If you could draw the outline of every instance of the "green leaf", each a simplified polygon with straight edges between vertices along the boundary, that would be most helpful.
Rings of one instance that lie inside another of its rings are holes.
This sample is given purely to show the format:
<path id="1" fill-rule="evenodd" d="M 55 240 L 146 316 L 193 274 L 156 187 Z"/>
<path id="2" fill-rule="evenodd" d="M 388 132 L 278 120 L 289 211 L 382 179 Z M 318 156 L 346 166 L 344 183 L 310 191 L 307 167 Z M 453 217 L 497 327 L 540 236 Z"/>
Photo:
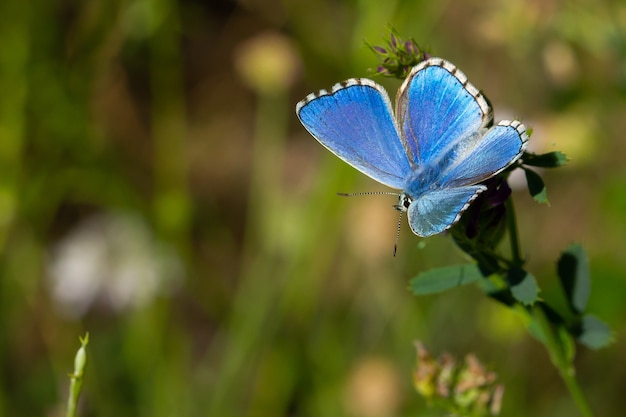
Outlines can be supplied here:
<path id="1" fill-rule="evenodd" d="M 533 171 L 529 169 L 524 169 L 528 186 L 529 191 L 531 195 L 537 202 L 542 203 L 548 203 L 547 190 L 543 181 L 540 175 Z"/>
<path id="2" fill-rule="evenodd" d="M 476 264 L 465 264 L 461 265 L 437 268 L 421 273 L 410 281 L 410 288 L 414 295 L 422 295 L 438 293 L 445 291 L 449 289 L 469 284 L 477 281 L 483 277 L 482 273 Z"/>
<path id="3" fill-rule="evenodd" d="M 557 268 L 557 272 L 563 289 L 571 309 L 577 314 L 581 314 L 585 311 L 589 297 L 591 288 L 589 266 L 587 257 L 583 247 L 579 244 L 572 244 L 564 251 L 558 261 Z"/>
<path id="4" fill-rule="evenodd" d="M 521 269 L 510 269 L 507 275 L 507 280 L 510 285 L 510 289 L 512 294 L 515 299 L 524 305 L 530 305 L 536 302 L 538 298 L 539 290 L 536 280 L 533 275 Z"/>
<path id="5" fill-rule="evenodd" d="M 599 349 L 608 346 L 613 340 L 613 336 L 609 326 L 605 323 L 592 315 L 586 315 L 582 318 L 580 332 L 577 339 L 580 343 L 591 349 Z"/>
<path id="6" fill-rule="evenodd" d="M 567 164 L 567 158 L 565 154 L 559 151 L 556 151 L 543 154 L 524 153 L 522 159 L 524 165 L 531 166 L 546 168 L 554 168 L 562 166 Z"/>

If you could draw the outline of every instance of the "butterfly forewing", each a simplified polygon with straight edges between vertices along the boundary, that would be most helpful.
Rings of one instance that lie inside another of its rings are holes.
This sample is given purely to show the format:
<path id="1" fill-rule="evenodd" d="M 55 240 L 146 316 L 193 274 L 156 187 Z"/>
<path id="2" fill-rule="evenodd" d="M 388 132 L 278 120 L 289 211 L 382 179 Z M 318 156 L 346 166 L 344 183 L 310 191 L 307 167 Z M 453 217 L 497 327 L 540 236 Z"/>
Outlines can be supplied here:
<path id="1" fill-rule="evenodd" d="M 382 87 L 370 80 L 364 79 L 352 79 L 342 83 L 336 84 L 330 92 L 323 90 L 316 94 L 311 94 L 297 104 L 296 112 L 303 125 L 316 139 L 337 156 L 355 168 L 377 181 L 393 188 L 401 189 L 411 169 L 408 158 L 401 142 L 388 95 Z"/>
<path id="2" fill-rule="evenodd" d="M 452 64 L 440 58 L 431 58 L 415 67 L 399 89 L 396 106 L 396 112 L 404 146 L 411 158 L 412 163 L 429 165 L 436 164 L 458 143 L 492 122 L 492 111 L 487 101 L 477 89 L 469 83 L 466 76 Z"/>

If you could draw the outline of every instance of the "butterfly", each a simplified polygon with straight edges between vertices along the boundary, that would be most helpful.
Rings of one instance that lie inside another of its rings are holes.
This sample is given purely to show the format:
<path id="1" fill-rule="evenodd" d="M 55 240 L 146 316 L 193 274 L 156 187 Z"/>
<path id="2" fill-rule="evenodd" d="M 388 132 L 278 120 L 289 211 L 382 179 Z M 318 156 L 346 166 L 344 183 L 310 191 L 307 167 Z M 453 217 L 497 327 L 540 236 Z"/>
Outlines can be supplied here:
<path id="1" fill-rule="evenodd" d="M 407 213 L 411 230 L 418 236 L 427 237 L 444 232 L 456 223 L 473 200 L 488 188 L 480 183 L 504 170 L 520 158 L 527 146 L 528 138 L 525 126 L 518 121 L 503 120 L 493 127 L 493 110 L 485 97 L 456 66 L 442 58 L 432 57 L 413 67 L 398 91 L 394 111 L 386 90 L 370 79 L 354 78 L 334 85 L 330 91 L 324 90 L 310 94 L 296 105 L 296 114 L 307 131 L 329 150 L 348 164 L 380 183 L 401 191 L 396 209 Z"/>

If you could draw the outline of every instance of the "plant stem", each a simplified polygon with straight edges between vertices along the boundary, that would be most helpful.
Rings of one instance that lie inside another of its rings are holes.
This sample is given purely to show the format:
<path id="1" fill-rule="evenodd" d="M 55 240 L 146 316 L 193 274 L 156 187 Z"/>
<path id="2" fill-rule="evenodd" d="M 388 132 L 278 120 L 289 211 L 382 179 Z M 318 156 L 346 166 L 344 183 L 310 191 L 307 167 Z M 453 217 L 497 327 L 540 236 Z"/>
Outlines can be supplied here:
<path id="1" fill-rule="evenodd" d="M 535 323 L 539 326 L 543 339 L 544 344 L 549 353 L 552 362 L 558 370 L 580 413 L 584 417 L 593 417 L 593 413 L 575 377 L 575 370 L 572 364 L 566 357 L 561 346 L 558 342 L 553 329 L 543 310 L 539 306 L 535 306 L 531 313 L 533 315 Z"/>
<path id="2" fill-rule="evenodd" d="M 75 417 L 78 403 L 82 389 L 84 372 L 87 362 L 87 358 L 86 347 L 89 341 L 89 332 L 84 337 L 80 338 L 81 345 L 74 359 L 74 372 L 68 376 L 70 376 L 70 386 L 66 417 Z"/>
<path id="3" fill-rule="evenodd" d="M 515 211 L 512 198 L 508 198 L 505 203 L 508 234 L 512 253 L 513 263 L 516 266 L 521 266 L 523 263 L 523 259 L 521 255 L 521 252 L 517 227 Z"/>
<path id="4" fill-rule="evenodd" d="M 542 341 L 550 356 L 552 363 L 557 369 L 577 407 L 580 413 L 584 417 L 593 417 L 593 413 L 575 377 L 575 370 L 571 362 L 566 356 L 554 333 L 554 329 L 539 304 L 535 304 L 535 308 L 527 312 L 539 327 L 542 337 Z M 520 266 L 524 263 L 521 253 L 514 206 L 511 197 L 506 201 L 507 219 L 507 224 L 512 256 L 514 265 Z"/>

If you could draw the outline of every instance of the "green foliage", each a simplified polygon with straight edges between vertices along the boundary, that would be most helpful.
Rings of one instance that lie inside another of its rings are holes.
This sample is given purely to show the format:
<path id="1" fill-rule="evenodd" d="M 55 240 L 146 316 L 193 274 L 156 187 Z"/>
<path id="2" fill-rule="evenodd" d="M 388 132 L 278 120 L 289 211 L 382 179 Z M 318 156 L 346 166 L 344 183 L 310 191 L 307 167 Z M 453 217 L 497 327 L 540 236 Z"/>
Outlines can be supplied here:
<path id="1" fill-rule="evenodd" d="M 568 160 L 566 156 L 563 152 L 557 151 L 547 153 L 543 154 L 537 154 L 525 152 L 522 158 L 523 164 L 527 166 L 531 166 L 543 168 L 556 168 L 566 165 Z"/>
<path id="2" fill-rule="evenodd" d="M 562 287 L 565 293 L 567 300 L 572 311 L 578 314 L 583 313 L 586 309 L 591 290 L 591 281 L 588 260 L 585 252 L 582 246 L 578 244 L 572 244 L 562 253 L 557 265 L 557 273 Z"/>
<path id="3" fill-rule="evenodd" d="M 539 203 L 548 203 L 547 190 L 545 185 L 541 176 L 534 171 L 530 169 L 524 169 L 526 177 L 529 192 L 532 197 Z"/>
<path id="4" fill-rule="evenodd" d="M 510 285 L 511 293 L 515 299 L 524 306 L 528 306 L 534 304 L 538 299 L 539 291 L 540 291 L 535 277 L 529 273 L 521 269 L 514 268 L 509 270 L 507 276 L 507 280 Z"/>
<path id="5" fill-rule="evenodd" d="M 439 293 L 450 289 L 473 283 L 483 277 L 481 272 L 476 264 L 464 264 L 433 269 L 419 274 L 410 281 L 410 288 L 414 295 L 422 295 Z"/>
<path id="6" fill-rule="evenodd" d="M 580 325 L 580 332 L 578 336 L 578 341 L 590 349 L 600 349 L 605 347 L 612 343 L 613 339 L 613 335 L 609 326 L 604 322 L 594 316 L 589 314 L 583 316 Z"/>
<path id="7" fill-rule="evenodd" d="M 524 153 L 522 159 L 529 192 L 532 197 L 539 203 L 548 204 L 547 190 L 543 180 L 537 172 L 526 167 L 527 166 L 531 166 L 543 168 L 557 168 L 563 166 L 567 163 L 567 157 L 563 152 L 557 151 L 542 154 Z"/>
<path id="8" fill-rule="evenodd" d="M 592 349 L 599 349 L 607 346 L 614 340 L 610 327 L 592 314 L 586 314 L 587 306 L 591 291 L 591 282 L 588 259 L 583 247 L 578 244 L 572 244 L 562 253 L 557 265 L 557 273 L 569 306 L 575 317 L 570 325 L 571 332 L 581 344 Z"/>

